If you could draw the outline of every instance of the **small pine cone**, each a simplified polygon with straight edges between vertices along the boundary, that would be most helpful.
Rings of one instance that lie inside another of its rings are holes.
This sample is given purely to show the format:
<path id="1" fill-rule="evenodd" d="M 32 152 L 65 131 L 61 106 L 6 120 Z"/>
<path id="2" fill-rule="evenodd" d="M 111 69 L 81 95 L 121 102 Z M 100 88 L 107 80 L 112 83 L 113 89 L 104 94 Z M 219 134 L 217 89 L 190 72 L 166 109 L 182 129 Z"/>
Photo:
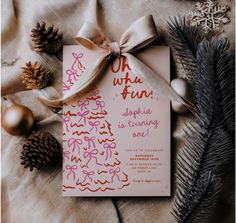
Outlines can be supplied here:
<path id="1" fill-rule="evenodd" d="M 46 26 L 45 22 L 42 22 L 40 25 L 39 21 L 36 26 L 36 27 L 31 30 L 32 35 L 31 33 L 32 40 L 34 44 L 34 49 L 37 53 L 38 52 L 55 53 L 56 52 L 61 48 L 62 44 L 62 34 L 58 32 L 58 29 L 54 29 L 54 27 L 53 25 L 47 28 L 44 26 Z"/>
<path id="2" fill-rule="evenodd" d="M 35 168 L 39 170 L 40 169 L 44 166 L 51 163 L 59 158 L 61 153 L 61 148 L 57 140 L 50 133 L 42 131 L 37 131 L 39 132 L 34 132 L 28 137 L 23 146 L 23 149 L 21 153 L 21 161 L 22 159 L 21 165 L 24 165 L 25 168 L 29 168 L 31 172 L 32 171 L 34 167 Z"/>
<path id="3" fill-rule="evenodd" d="M 21 68 L 23 69 L 21 76 L 23 85 L 24 84 L 25 84 L 27 89 L 40 89 L 46 87 L 49 81 L 50 77 L 50 72 L 45 69 L 44 69 L 42 65 L 36 62 L 33 65 L 31 62 L 27 62 L 29 63 L 26 63 L 25 67 Z"/>

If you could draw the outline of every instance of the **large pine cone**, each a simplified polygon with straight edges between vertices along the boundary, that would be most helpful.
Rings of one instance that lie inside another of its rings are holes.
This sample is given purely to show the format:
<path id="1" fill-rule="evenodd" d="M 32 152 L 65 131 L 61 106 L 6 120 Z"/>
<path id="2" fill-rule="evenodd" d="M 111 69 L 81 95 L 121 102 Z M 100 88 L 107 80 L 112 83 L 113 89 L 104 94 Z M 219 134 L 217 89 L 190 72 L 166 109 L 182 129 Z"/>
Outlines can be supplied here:
<path id="1" fill-rule="evenodd" d="M 39 132 L 34 132 L 28 137 L 23 146 L 23 149 L 21 153 L 21 157 L 22 161 L 21 163 L 25 168 L 29 168 L 31 172 L 32 171 L 34 167 L 35 168 L 39 170 L 40 169 L 46 165 L 52 163 L 57 160 L 59 160 L 59 158 L 61 154 L 61 148 L 57 140 L 50 133 L 42 131 L 37 131 Z"/>
<path id="2" fill-rule="evenodd" d="M 27 62 L 25 66 L 23 69 L 21 77 L 22 78 L 22 82 L 25 84 L 27 89 L 40 89 L 46 87 L 49 81 L 50 77 L 50 72 L 45 69 L 44 69 L 42 65 L 36 62 L 33 65 L 31 62 Z"/>
<path id="3" fill-rule="evenodd" d="M 47 28 L 44 26 L 46 26 L 45 22 L 42 22 L 40 25 L 39 21 L 36 26 L 36 27 L 31 30 L 32 34 L 31 33 L 32 40 L 34 44 L 34 50 L 38 52 L 42 52 L 53 53 L 57 52 L 61 47 L 62 45 L 62 34 L 58 32 L 58 29 L 54 29 L 54 27 L 53 25 Z"/>

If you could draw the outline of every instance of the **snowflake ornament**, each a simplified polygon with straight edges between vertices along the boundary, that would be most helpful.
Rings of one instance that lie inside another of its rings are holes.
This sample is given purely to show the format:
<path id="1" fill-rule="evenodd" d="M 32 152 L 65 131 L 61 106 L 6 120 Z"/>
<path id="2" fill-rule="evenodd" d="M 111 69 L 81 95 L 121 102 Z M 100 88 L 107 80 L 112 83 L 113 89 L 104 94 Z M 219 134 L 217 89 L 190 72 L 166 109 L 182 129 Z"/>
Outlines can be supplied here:
<path id="1" fill-rule="evenodd" d="M 205 33 L 210 33 L 208 32 L 214 31 L 218 32 L 222 28 L 223 24 L 226 24 L 230 22 L 230 20 L 227 16 L 227 12 L 231 9 L 226 5 L 220 5 L 216 2 L 210 1 L 212 0 L 208 0 L 204 2 L 197 2 L 195 5 L 195 10 L 190 13 L 190 19 L 191 25 L 201 27 Z"/>

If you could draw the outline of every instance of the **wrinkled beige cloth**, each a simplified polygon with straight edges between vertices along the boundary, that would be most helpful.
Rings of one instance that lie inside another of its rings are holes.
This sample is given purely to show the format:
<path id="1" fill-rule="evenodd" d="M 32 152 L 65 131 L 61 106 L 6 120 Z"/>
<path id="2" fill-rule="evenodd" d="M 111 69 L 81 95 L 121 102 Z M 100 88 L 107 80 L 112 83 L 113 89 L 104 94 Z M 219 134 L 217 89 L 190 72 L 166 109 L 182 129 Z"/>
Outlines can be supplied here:
<path id="1" fill-rule="evenodd" d="M 63 198 L 61 191 L 62 178 L 60 169 L 54 170 L 29 172 L 20 165 L 20 152 L 24 137 L 12 137 L 2 130 L 1 140 L 2 194 L 2 223 L 9 223 L 108 223 L 122 222 L 127 223 L 171 223 L 175 221 L 170 212 L 172 206 L 173 196 L 169 198 L 117 198 L 113 199 L 107 198 Z M 38 61 L 53 73 L 52 85 L 61 93 L 62 63 L 55 55 L 40 54 L 33 51 L 30 35 L 30 31 L 37 21 L 45 21 L 49 24 L 53 24 L 60 29 L 64 36 L 63 45 L 76 45 L 74 38 L 83 21 L 88 5 L 88 0 L 13 0 L 2 0 L 2 38 L 2 65 L 16 59 L 15 63 L 10 66 L 2 66 L 1 83 L 2 96 L 6 95 L 17 102 L 25 105 L 32 110 L 36 118 L 37 126 L 52 133 L 62 143 L 62 126 L 60 116 L 54 113 L 40 103 L 32 92 L 25 89 L 20 80 L 21 68 L 29 61 Z M 146 14 L 152 14 L 162 39 L 159 43 L 166 39 L 166 22 L 170 16 L 189 12 L 192 8 L 193 1 L 167 0 L 100 0 L 99 22 L 101 26 L 111 39 L 118 40 L 129 23 Z M 234 199 L 232 186 L 223 190 L 221 201 L 225 210 L 218 209 L 212 222 L 229 223 L 233 222 L 234 217 L 232 209 L 232 204 Z M 172 185 L 174 194 L 174 176 L 176 152 L 180 145 L 183 134 L 182 129 L 184 121 L 188 120 L 188 117 L 173 117 L 172 136 L 173 134 L 172 153 Z M 229 15 L 232 21 L 229 25 L 225 26 L 226 34 L 230 39 L 234 50 L 234 0 L 224 0 L 232 9 Z M 232 185 L 232 177 L 225 178 L 226 185 Z M 2 101 L 2 112 L 6 107 L 7 101 Z M 177 76 L 182 76 L 182 72 L 178 72 Z"/>

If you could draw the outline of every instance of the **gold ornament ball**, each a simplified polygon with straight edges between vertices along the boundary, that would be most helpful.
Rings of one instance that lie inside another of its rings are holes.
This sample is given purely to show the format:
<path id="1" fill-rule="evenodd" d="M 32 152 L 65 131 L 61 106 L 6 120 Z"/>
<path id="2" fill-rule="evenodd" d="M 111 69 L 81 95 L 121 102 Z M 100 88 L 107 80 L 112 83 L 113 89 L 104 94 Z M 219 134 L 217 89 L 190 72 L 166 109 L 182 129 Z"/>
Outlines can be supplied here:
<path id="1" fill-rule="evenodd" d="M 5 130 L 7 132 L 12 135 L 16 136 L 23 135 L 29 132 L 32 128 L 34 123 L 34 119 L 32 111 L 26 107 L 25 106 L 14 103 L 3 112 L 1 122 L 2 120 L 2 126 Z"/>

